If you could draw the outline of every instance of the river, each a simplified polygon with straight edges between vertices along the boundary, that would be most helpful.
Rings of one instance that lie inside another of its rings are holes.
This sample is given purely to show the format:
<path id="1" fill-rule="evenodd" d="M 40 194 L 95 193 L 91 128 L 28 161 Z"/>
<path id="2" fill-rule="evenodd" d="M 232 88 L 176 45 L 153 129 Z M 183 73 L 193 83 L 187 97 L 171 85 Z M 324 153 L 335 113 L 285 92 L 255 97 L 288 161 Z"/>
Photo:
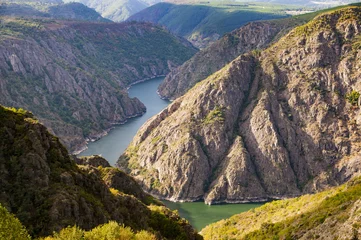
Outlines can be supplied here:
<path id="1" fill-rule="evenodd" d="M 124 151 L 130 143 L 138 130 L 148 119 L 158 113 L 167 106 L 171 102 L 161 99 L 156 92 L 159 84 L 163 81 L 164 77 L 161 77 L 139 83 L 132 86 L 129 90 L 129 97 L 136 97 L 146 105 L 147 110 L 145 114 L 139 117 L 133 118 L 127 121 L 127 123 L 122 125 L 117 126 L 109 132 L 109 134 L 94 142 L 90 142 L 87 149 L 79 154 L 79 156 L 101 155 L 103 157 L 108 160 L 111 165 L 114 166 L 119 157 Z"/>
<path id="2" fill-rule="evenodd" d="M 160 77 L 144 82 L 133 85 L 129 90 L 129 97 L 138 97 L 146 106 L 147 112 L 142 116 L 131 119 L 125 124 L 117 126 L 109 132 L 109 134 L 97 141 L 89 143 L 88 149 L 79 154 L 79 156 L 87 156 L 97 154 L 102 156 L 110 162 L 110 164 L 114 166 L 117 160 L 129 144 L 140 127 L 151 117 L 158 113 L 168 105 L 169 101 L 160 99 L 156 92 L 159 84 L 163 81 L 164 77 Z M 164 201 L 167 207 L 173 210 L 178 210 L 181 217 L 185 218 L 198 230 L 200 230 L 207 225 L 217 221 L 262 205 L 263 204 L 237 204 L 207 205 L 202 202 L 186 203 L 176 203 Z"/>

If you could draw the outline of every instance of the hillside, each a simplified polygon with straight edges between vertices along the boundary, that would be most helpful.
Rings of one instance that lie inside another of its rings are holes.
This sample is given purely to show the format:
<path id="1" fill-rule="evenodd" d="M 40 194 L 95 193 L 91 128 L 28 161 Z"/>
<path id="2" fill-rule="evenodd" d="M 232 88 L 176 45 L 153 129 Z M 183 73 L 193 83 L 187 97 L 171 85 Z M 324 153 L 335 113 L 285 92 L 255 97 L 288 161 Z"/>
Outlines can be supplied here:
<path id="1" fill-rule="evenodd" d="M 2 173 L 0 177 L 0 204 L 6 208 L 19 219 L 33 237 L 45 236 L 69 226 L 77 225 L 80 229 L 89 230 L 110 221 L 115 221 L 137 232 L 144 230 L 152 232 L 157 237 L 152 239 L 174 239 L 179 236 L 183 239 L 196 239 L 197 235 L 189 224 L 149 195 L 143 192 L 135 180 L 117 169 L 111 168 L 105 160 L 97 156 L 78 160 L 82 165 L 77 165 L 56 137 L 50 134 L 43 125 L 33 118 L 32 114 L 21 109 L 11 109 L 0 106 L 0 168 Z M 16 221 L 12 225 L 16 226 L 22 236 L 27 236 Z M 0 222 L 7 216 L 2 207 L 0 207 Z M 7 226 L 1 225 L 0 229 Z"/>
<path id="2" fill-rule="evenodd" d="M 203 200 L 207 203 L 260 201 L 292 197 L 315 192 L 340 184 L 361 173 L 360 150 L 360 110 L 358 105 L 361 88 L 359 77 L 361 7 L 352 6 L 319 15 L 312 21 L 293 30 L 270 47 L 263 51 L 256 51 L 240 56 L 225 67 L 197 84 L 183 96 L 177 99 L 166 109 L 143 125 L 124 154 L 118 161 L 118 165 L 137 179 L 147 191 L 162 198 L 178 201 L 188 201 Z"/>
<path id="3" fill-rule="evenodd" d="M 162 28 L 146 23 L 94 23 L 40 19 L 23 19 L 2 17 L 3 26 L 1 30 L 0 55 L 0 104 L 28 109 L 34 113 L 53 133 L 57 134 L 71 151 L 84 147 L 86 139 L 95 139 L 105 134 L 107 130 L 115 124 L 123 123 L 129 118 L 142 114 L 145 110 L 144 105 L 138 99 L 130 99 L 127 94 L 126 88 L 134 82 L 158 75 L 165 75 L 173 68 L 190 58 L 196 51 L 191 45 L 184 40 L 174 36 Z"/>
<path id="4" fill-rule="evenodd" d="M 218 2 L 214 3 L 206 4 L 207 3 L 200 4 L 178 5 L 167 3 L 159 3 L 143 10 L 130 17 L 127 21 L 142 21 L 155 23 L 166 27 L 172 32 L 178 35 L 186 38 L 198 48 L 203 48 L 207 46 L 211 43 L 217 40 L 224 34 L 236 29 L 249 22 L 270 19 L 283 18 L 287 16 L 284 10 L 293 7 L 270 4 L 229 4 Z"/>
<path id="5" fill-rule="evenodd" d="M 316 16 L 323 13 L 335 10 L 346 6 L 341 6 L 330 9 L 327 9 L 305 14 L 282 19 L 252 22 L 245 25 L 227 34 L 213 44 L 199 52 L 181 66 L 172 70 L 166 77 L 164 81 L 159 87 L 158 92 L 164 98 L 173 100 L 183 95 L 197 83 L 219 70 L 234 59 L 240 55 L 248 52 L 261 50 L 280 39 L 284 35 L 297 26 L 303 25 L 311 20 Z"/>
<path id="6" fill-rule="evenodd" d="M 237 215 L 225 220 L 207 226 L 202 232 L 204 239 L 256 239 L 328 239 L 360 239 L 361 235 L 360 217 L 361 205 L 361 181 L 359 177 L 339 187 L 313 195 L 307 195 L 293 199 L 272 202 L 248 212 Z"/>

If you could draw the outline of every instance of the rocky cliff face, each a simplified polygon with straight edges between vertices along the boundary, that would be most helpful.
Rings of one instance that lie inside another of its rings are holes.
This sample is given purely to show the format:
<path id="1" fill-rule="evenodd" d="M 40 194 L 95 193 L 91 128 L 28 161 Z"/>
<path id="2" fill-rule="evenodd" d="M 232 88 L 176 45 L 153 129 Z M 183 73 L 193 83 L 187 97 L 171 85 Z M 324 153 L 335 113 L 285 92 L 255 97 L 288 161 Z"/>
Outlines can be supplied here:
<path id="1" fill-rule="evenodd" d="M 0 57 L 0 103 L 9 106 L 22 107 L 30 110 L 65 143 L 70 150 L 75 150 L 84 146 L 86 138 L 96 138 L 102 135 L 115 124 L 124 123 L 127 119 L 144 113 L 146 107 L 137 99 L 130 99 L 127 94 L 126 87 L 137 81 L 159 75 L 163 75 L 189 58 L 196 51 L 190 45 L 170 34 L 162 28 L 149 24 L 128 23 L 122 24 L 104 23 L 68 22 L 39 19 L 32 20 L 4 18 L 1 30 Z"/>
<path id="2" fill-rule="evenodd" d="M 175 99 L 181 96 L 185 93 L 198 82 L 204 79 L 222 68 L 241 54 L 248 52 L 252 50 L 265 48 L 276 36 L 284 26 L 283 26 L 277 22 L 267 21 L 263 22 L 252 22 L 228 34 L 210 46 L 199 52 L 189 60 L 179 67 L 172 70 L 166 77 L 163 83 L 159 87 L 158 91 L 161 96 L 168 99 Z"/>
<path id="3" fill-rule="evenodd" d="M 139 185 L 127 175 L 119 170 L 107 166 L 104 159 L 97 157 L 91 157 L 87 159 L 82 159 L 82 164 L 93 164 L 91 165 L 76 165 L 74 161 L 56 137 L 47 132 L 46 128 L 35 120 L 30 113 L 23 110 L 7 109 L 0 106 L 0 204 L 5 207 L 19 219 L 32 236 L 46 236 L 65 227 L 76 225 L 82 229 L 88 230 L 106 222 L 113 220 L 130 227 L 135 231 L 145 229 L 153 232 L 158 236 L 172 239 L 176 235 L 184 236 L 184 239 L 195 239 L 197 235 L 189 224 L 150 196 L 142 191 Z M 165 224 L 168 228 L 160 225 L 159 221 Z M 96 168 L 92 165 L 100 165 Z"/>
<path id="4" fill-rule="evenodd" d="M 296 28 L 265 51 L 240 56 L 224 68 L 196 85 L 182 97 L 177 99 L 165 110 L 151 119 L 142 127 L 125 153 L 119 160 L 119 166 L 135 176 L 147 191 L 166 199 L 191 201 L 203 199 L 208 203 L 256 201 L 289 197 L 319 191 L 333 185 L 337 185 L 361 173 L 360 148 L 360 110 L 357 104 L 361 87 L 359 79 L 361 7 L 350 7 L 319 16 L 309 23 Z"/>

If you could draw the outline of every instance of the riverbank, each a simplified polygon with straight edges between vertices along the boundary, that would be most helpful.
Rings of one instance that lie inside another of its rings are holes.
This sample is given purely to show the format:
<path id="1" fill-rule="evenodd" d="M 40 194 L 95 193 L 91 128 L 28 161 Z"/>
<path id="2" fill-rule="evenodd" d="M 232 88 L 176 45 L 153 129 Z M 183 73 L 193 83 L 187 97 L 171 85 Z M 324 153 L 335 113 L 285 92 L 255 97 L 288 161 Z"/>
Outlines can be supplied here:
<path id="1" fill-rule="evenodd" d="M 127 119 L 127 121 L 123 124 L 115 124 L 107 133 L 107 134 L 94 141 L 88 141 L 87 148 L 76 154 L 82 156 L 97 154 L 101 155 L 105 158 L 114 166 L 117 160 L 129 144 L 139 129 L 145 122 L 147 120 L 154 115 L 157 114 L 167 106 L 170 102 L 160 99 L 156 92 L 159 84 L 163 81 L 164 77 L 154 77 L 152 78 L 144 79 L 133 83 L 128 92 L 130 97 L 136 97 L 145 105 L 147 110 L 143 115 Z"/>
<path id="2" fill-rule="evenodd" d="M 79 145 L 71 154 L 76 155 L 78 155 L 87 150 L 88 148 L 89 143 L 95 142 L 108 135 L 110 131 L 119 126 L 126 124 L 131 119 L 143 116 L 146 112 L 146 111 L 141 114 L 139 114 L 127 117 L 124 121 L 116 123 L 113 123 L 111 127 L 103 130 L 96 134 L 91 135 L 86 138 L 83 144 Z M 139 80 L 136 81 L 132 83 L 126 88 L 129 94 L 129 89 L 133 86 L 149 81 L 159 78 L 163 78 L 167 75 L 158 75 L 152 77 Z M 156 92 L 157 94 L 157 89 Z"/>

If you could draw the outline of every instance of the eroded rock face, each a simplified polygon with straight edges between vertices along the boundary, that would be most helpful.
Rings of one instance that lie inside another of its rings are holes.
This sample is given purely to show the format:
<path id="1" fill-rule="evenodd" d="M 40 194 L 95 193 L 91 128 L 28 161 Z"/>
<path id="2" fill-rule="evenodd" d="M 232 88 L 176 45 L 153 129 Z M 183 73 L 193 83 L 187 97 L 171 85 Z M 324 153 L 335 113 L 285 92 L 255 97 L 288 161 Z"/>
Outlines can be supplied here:
<path id="1" fill-rule="evenodd" d="M 25 23 L 23 19 L 10 19 L 3 22 L 0 49 L 0 103 L 7 106 L 21 107 L 31 111 L 64 142 L 70 150 L 76 150 L 83 147 L 86 139 L 96 139 L 103 135 L 115 124 L 122 124 L 129 118 L 141 115 L 145 112 L 145 106 L 137 99 L 129 98 L 126 89 L 132 83 L 158 75 L 165 75 L 172 68 L 182 63 L 190 57 L 195 51 L 190 45 L 168 33 L 163 29 L 150 24 L 142 23 L 125 23 L 121 24 L 107 23 L 66 22 L 49 20 L 30 20 Z M 159 42 L 163 43 L 161 47 Z"/>
<path id="2" fill-rule="evenodd" d="M 361 8 L 353 7 L 340 10 L 318 17 L 306 25 L 296 28 L 271 47 L 261 53 L 253 53 L 240 56 L 224 68 L 196 85 L 182 97 L 176 100 L 164 111 L 151 119 L 142 127 L 125 153 L 119 160 L 119 166 L 135 176 L 147 191 L 166 199 L 191 201 L 203 199 L 208 203 L 257 201 L 273 198 L 285 198 L 318 191 L 344 182 L 361 172 L 359 157 L 360 151 L 360 142 L 359 107 L 350 103 L 345 96 L 353 90 L 361 92 L 359 64 L 360 53 L 359 46 L 359 34 L 361 27 Z"/>

